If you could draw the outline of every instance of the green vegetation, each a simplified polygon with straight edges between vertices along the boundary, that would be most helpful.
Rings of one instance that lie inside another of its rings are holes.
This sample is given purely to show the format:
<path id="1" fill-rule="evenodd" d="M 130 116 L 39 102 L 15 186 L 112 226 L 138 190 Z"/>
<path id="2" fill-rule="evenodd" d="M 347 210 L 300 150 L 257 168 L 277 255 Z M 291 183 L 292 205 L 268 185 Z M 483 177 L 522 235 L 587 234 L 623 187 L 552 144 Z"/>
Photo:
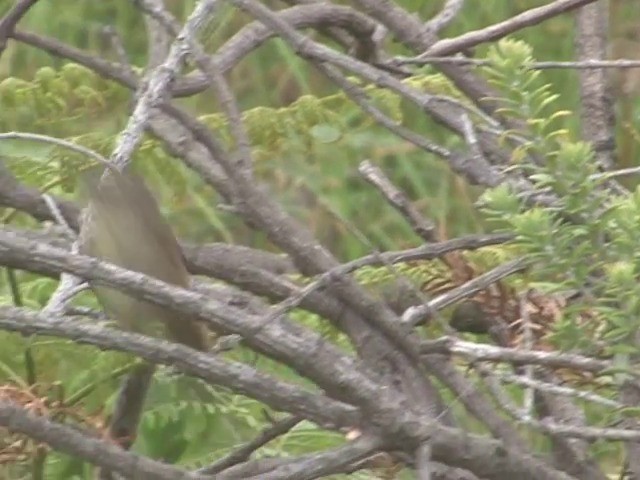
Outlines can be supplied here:
<path id="1" fill-rule="evenodd" d="M 501 93 L 502 116 L 525 121 L 522 130 L 505 132 L 503 140 L 517 145 L 509 168 L 522 169 L 538 189 L 557 195 L 557 205 L 529 209 L 507 186 L 485 191 L 469 186 L 438 159 L 402 141 L 379 126 L 280 41 L 275 39 L 244 59 L 229 77 L 241 104 L 254 155 L 256 172 L 290 212 L 309 226 L 320 241 L 344 261 L 372 252 L 415 247 L 420 241 L 407 224 L 357 173 L 357 165 L 366 158 L 379 165 L 446 237 L 492 230 L 515 232 L 517 237 L 513 248 L 469 254 L 466 258 L 482 272 L 505 260 L 526 254 L 539 266 L 508 285 L 539 288 L 546 293 L 580 288 L 589 282 L 592 296 L 564 313 L 550 337 L 562 349 L 604 348 L 624 361 L 636 351 L 631 345 L 639 314 L 640 188 L 628 197 L 607 198 L 587 145 L 578 141 L 577 91 L 573 70 L 526 70 L 533 59 L 569 59 L 573 50 L 570 18 L 556 18 L 491 47 L 479 47 L 474 56 L 492 61 L 482 72 Z M 59 60 L 27 46 L 11 44 L 0 63 L 0 132 L 25 131 L 68 139 L 108 156 L 127 117 L 130 92 L 84 67 Z M 269 415 L 258 402 L 163 371 L 155 377 L 135 449 L 151 457 L 190 466 L 204 465 L 227 453 L 267 424 Z M 132 365 L 131 357 L 79 346 L 70 341 L 45 338 L 30 339 L 0 331 L 0 384 L 32 389 L 34 396 L 56 399 L 59 417 L 79 415 L 100 423 L 112 406 L 122 377 Z M 148 136 L 135 154 L 134 165 L 150 183 L 177 235 L 195 242 L 227 242 L 273 250 L 263 235 L 247 228 L 230 212 L 217 206 L 220 200 L 197 176 L 166 153 L 157 140 Z M 114 53 L 101 29 L 113 23 L 135 65 L 144 66 L 146 43 L 138 12 L 126 1 L 57 0 L 38 4 L 19 26 L 113 58 Z M 55 146 L 14 140 L 0 142 L 0 155 L 20 182 L 76 200 L 79 174 L 93 165 L 86 157 Z M 367 85 L 375 104 L 394 120 L 451 148 L 462 141 L 390 92 Z M 298 454 L 342 443 L 342 435 L 321 432 L 305 421 L 261 451 L 260 455 Z M 542 2 L 486 0 L 456 22 L 443 34 L 452 36 L 484 26 Z M 20 298 L 24 305 L 41 309 L 55 289 L 56 281 L 16 271 Z M 180 100 L 226 141 L 230 141 L 225 120 L 208 94 L 203 92 L 197 99 Z M 89 467 L 76 459 L 52 452 L 46 456 L 47 479 L 89 478 Z M 430 66 L 404 81 L 431 93 L 455 95 L 455 87 Z M 451 273 L 439 261 L 399 266 L 419 287 Z M 300 378 L 282 366 L 241 348 L 228 355 L 295 382 Z M 231 10 L 222 13 L 222 27 L 202 42 L 215 48 L 245 20 Z M 335 343 L 347 348 L 343 339 L 314 316 L 296 311 L 293 318 L 317 328 Z M 579 326 L 586 311 L 604 322 L 597 338 L 586 339 Z M 375 267 L 357 272 L 358 280 L 369 285 L 389 280 L 389 269 Z M 401 0 L 402 5 L 428 19 L 437 9 L 433 1 Z M 632 139 L 624 151 L 638 159 L 640 132 L 633 121 L 622 127 Z M 21 226 L 35 225 L 33 219 L 9 209 L 0 209 L 3 222 Z M 10 304 L 17 298 L 5 273 L 0 280 L 0 303 Z M 9 478 L 29 478 L 29 465 L 23 462 L 8 469 Z M 166 2 L 183 19 L 194 2 Z M 534 166 L 519 163 L 524 153 L 534 153 L 544 161 Z M 75 304 L 97 307 L 91 294 L 81 294 Z M 616 459 L 620 452 L 602 444 L 601 453 Z M 24 359 L 26 348 L 33 354 L 33 368 Z M 640 103 L 634 103 L 630 119 L 637 119 Z M 37 384 L 29 387 L 27 379 L 32 368 Z"/>

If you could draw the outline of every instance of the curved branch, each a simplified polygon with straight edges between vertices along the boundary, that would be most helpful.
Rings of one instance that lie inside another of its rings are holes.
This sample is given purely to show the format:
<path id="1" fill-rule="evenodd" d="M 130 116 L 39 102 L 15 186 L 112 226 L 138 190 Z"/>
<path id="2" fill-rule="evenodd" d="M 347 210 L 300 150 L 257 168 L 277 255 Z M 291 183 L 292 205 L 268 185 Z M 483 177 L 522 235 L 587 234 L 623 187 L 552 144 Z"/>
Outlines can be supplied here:
<path id="1" fill-rule="evenodd" d="M 302 418 L 297 416 L 291 416 L 274 423 L 249 442 L 234 450 L 227 455 L 208 466 L 200 469 L 200 473 L 213 474 L 219 473 L 249 459 L 253 453 L 274 439 L 288 432 L 301 422 Z"/>
<path id="2" fill-rule="evenodd" d="M 214 356 L 199 352 L 179 344 L 83 322 L 67 317 L 41 314 L 25 309 L 10 307 L 0 307 L 0 329 L 27 334 L 45 335 L 69 339 L 79 343 L 133 354 L 152 363 L 170 366 L 181 372 L 201 379 L 213 385 L 221 385 L 241 394 L 255 399 L 277 410 L 283 410 L 300 415 L 322 425 L 350 426 L 357 422 L 358 416 L 355 408 L 289 384 L 240 363 L 222 360 Z"/>
<path id="3" fill-rule="evenodd" d="M 528 10 L 507 20 L 492 25 L 483 29 L 464 33 L 458 37 L 440 40 L 425 52 L 424 56 L 445 56 L 454 54 L 482 43 L 500 39 L 511 33 L 530 26 L 536 25 L 548 19 L 569 11 L 579 8 L 595 1 L 596 0 L 556 0 L 555 2 Z"/>
<path id="4" fill-rule="evenodd" d="M 55 220 L 52 212 L 38 189 L 26 186 L 19 182 L 5 165 L 0 156 L 0 206 L 7 207 L 26 212 L 31 216 L 40 221 Z M 65 220 L 72 228 L 77 229 L 79 228 L 78 218 L 81 210 L 73 203 L 62 199 L 56 199 L 56 204 Z"/>
<path id="5" fill-rule="evenodd" d="M 21 30 L 15 30 L 10 36 L 15 40 L 42 50 L 54 56 L 70 60 L 86 67 L 106 78 L 115 81 L 132 90 L 136 89 L 138 85 L 138 80 L 130 72 L 129 68 L 118 63 L 109 61 L 90 54 L 52 38 Z"/>
<path id="6" fill-rule="evenodd" d="M 54 449 L 77 457 L 96 465 L 108 468 L 129 478 L 134 478 L 142 480 L 191 480 L 212 478 L 207 476 L 192 474 L 184 470 L 125 451 L 109 442 L 92 438 L 72 428 L 29 413 L 24 409 L 11 402 L 0 400 L 0 425 L 11 431 L 23 434 L 33 439 L 47 444 Z"/>
<path id="7" fill-rule="evenodd" d="M 337 27 L 349 32 L 360 44 L 359 50 L 370 52 L 376 49 L 376 45 L 372 38 L 376 27 L 376 22 L 365 15 L 356 11 L 349 7 L 326 4 L 315 4 L 293 7 L 276 12 L 276 15 L 295 29 Z M 242 29 L 228 40 L 218 51 L 213 58 L 223 73 L 229 71 L 243 58 L 271 38 L 279 34 L 259 21 L 254 21 Z M 204 90 L 209 85 L 210 81 L 204 73 L 198 72 L 181 79 L 176 85 L 174 91 L 174 96 L 189 96 Z M 366 54 L 359 58 L 367 58 Z"/>
<path id="8" fill-rule="evenodd" d="M 6 47 L 7 40 L 11 35 L 20 19 L 22 18 L 37 1 L 38 0 L 19 0 L 0 21 L 0 56 L 1 56 Z"/>
<path id="9" fill-rule="evenodd" d="M 351 33 L 361 46 L 361 50 L 365 51 L 377 48 L 372 36 L 377 24 L 365 15 L 347 7 L 325 4 L 292 7 L 278 12 L 277 15 L 296 29 L 313 28 L 339 27 Z M 63 43 L 55 39 L 17 29 L 11 35 L 13 39 L 40 49 L 53 55 L 71 60 L 93 70 L 101 75 L 133 90 L 138 87 L 138 80 L 132 76 L 126 66 L 105 60 Z M 227 41 L 214 56 L 221 73 L 227 73 L 247 55 L 277 34 L 257 20 L 242 29 Z M 191 96 L 203 91 L 208 87 L 210 82 L 204 74 L 196 72 L 177 81 L 172 90 L 172 96 L 177 97 Z"/>

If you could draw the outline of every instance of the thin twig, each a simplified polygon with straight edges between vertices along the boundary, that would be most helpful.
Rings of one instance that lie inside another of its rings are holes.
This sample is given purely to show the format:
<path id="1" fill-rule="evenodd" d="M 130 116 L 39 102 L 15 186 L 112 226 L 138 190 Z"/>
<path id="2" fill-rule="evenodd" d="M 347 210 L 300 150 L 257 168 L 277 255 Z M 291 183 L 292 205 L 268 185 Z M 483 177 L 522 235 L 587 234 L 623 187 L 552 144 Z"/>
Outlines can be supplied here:
<path id="1" fill-rule="evenodd" d="M 107 37 L 116 57 L 122 66 L 128 69 L 128 73 L 134 79 L 137 75 L 131 64 L 130 60 L 121 37 L 113 25 L 107 25 L 102 29 L 102 33 Z"/>
<path id="2" fill-rule="evenodd" d="M 5 50 L 8 38 L 10 38 L 17 24 L 29 10 L 38 0 L 19 0 L 5 15 L 0 21 L 0 58 Z"/>
<path id="3" fill-rule="evenodd" d="M 525 351 L 529 351 L 533 350 L 534 343 L 533 332 L 533 327 L 530 315 L 527 292 L 518 295 L 519 312 L 523 327 L 523 346 Z M 523 403 L 523 414 L 526 419 L 533 418 L 535 398 L 535 393 L 534 389 L 529 387 L 525 389 Z M 526 365 L 524 368 L 524 377 L 533 381 L 535 370 L 533 365 Z"/>
<path id="4" fill-rule="evenodd" d="M 189 39 L 208 21 L 211 14 L 218 4 L 218 0 L 200 0 L 185 23 L 183 28 L 177 37 L 171 48 L 168 56 L 164 63 L 153 70 L 150 74 L 147 87 L 139 96 L 136 106 L 128 121 L 127 125 L 117 138 L 116 146 L 109 160 L 119 169 L 123 169 L 130 160 L 134 150 L 141 139 L 151 114 L 152 109 L 159 106 L 165 99 L 172 82 L 176 77 L 184 61 L 190 50 Z"/>
<path id="5" fill-rule="evenodd" d="M 617 59 L 613 60 L 594 60 L 572 61 L 538 61 L 527 64 L 526 68 L 533 70 L 554 69 L 631 69 L 640 68 L 640 60 L 624 59 Z M 405 57 L 399 56 L 390 61 L 394 65 L 415 65 L 438 64 L 447 64 L 467 66 L 489 66 L 493 63 L 489 60 L 464 57 L 451 56 L 429 56 Z"/>
<path id="6" fill-rule="evenodd" d="M 358 170 L 366 180 L 378 189 L 389 203 L 405 218 L 413 230 L 426 242 L 432 242 L 436 240 L 436 227 L 431 221 L 422 216 L 412 204 L 404 193 L 393 184 L 379 167 L 376 166 L 369 161 L 365 160 L 359 164 Z"/>
<path id="7" fill-rule="evenodd" d="M 495 235 L 471 235 L 443 242 L 428 244 L 408 250 L 393 252 L 374 253 L 343 264 L 320 275 L 311 283 L 303 288 L 295 295 L 291 296 L 273 308 L 271 317 L 277 314 L 283 314 L 300 305 L 305 298 L 315 292 L 329 285 L 344 275 L 366 266 L 380 266 L 418 260 L 428 260 L 441 257 L 452 251 L 463 250 L 474 250 L 486 246 L 505 243 L 514 237 L 509 234 L 499 234 Z"/>
<path id="8" fill-rule="evenodd" d="M 109 442 L 93 438 L 79 432 L 74 428 L 54 422 L 44 417 L 34 415 L 14 403 L 4 400 L 0 400 L 0 425 L 11 431 L 21 433 L 33 439 L 47 444 L 57 450 L 88 461 L 94 464 L 109 468 L 129 478 L 167 480 L 193 480 L 200 479 L 204 480 L 208 477 L 190 474 L 186 471 L 173 466 L 124 451 Z"/>
<path id="9" fill-rule="evenodd" d="M 52 215 L 55 220 L 69 238 L 76 238 L 76 233 L 70 226 L 64 217 L 61 211 L 56 202 L 52 196 L 48 194 L 42 194 L 42 197 L 51 212 Z"/>
<path id="10" fill-rule="evenodd" d="M 497 379 L 492 373 L 490 369 L 479 363 L 473 365 L 475 369 L 483 379 L 486 386 L 491 395 L 501 408 L 513 418 L 519 421 L 528 420 L 532 418 L 530 411 L 518 407 L 513 401 Z"/>
<path id="11" fill-rule="evenodd" d="M 207 474 L 214 474 L 219 473 L 232 466 L 247 460 L 253 453 L 274 439 L 285 434 L 292 429 L 304 419 L 298 416 L 291 416 L 275 423 L 264 430 L 253 439 L 217 461 L 211 465 L 203 468 L 197 472 Z"/>
<path id="12" fill-rule="evenodd" d="M 597 359 L 576 354 L 562 353 L 537 350 L 525 351 L 513 348 L 499 347 L 494 345 L 484 344 L 459 340 L 453 337 L 442 337 L 436 340 L 423 341 L 421 345 L 421 353 L 425 355 L 436 354 L 452 354 L 459 355 L 472 361 L 490 361 L 505 362 L 524 365 L 529 364 L 540 365 L 552 368 L 565 368 L 596 373 L 601 373 L 614 368 L 613 362 Z M 632 371 L 630 375 L 636 375 Z"/>
<path id="13" fill-rule="evenodd" d="M 535 389 L 543 392 L 547 392 L 552 394 L 578 398 L 578 399 L 600 404 L 609 407 L 621 409 L 626 406 L 622 403 L 588 391 L 579 390 L 572 388 L 553 384 L 514 374 L 498 372 L 492 372 L 502 381 Z"/>
<path id="14" fill-rule="evenodd" d="M 504 278 L 524 270 L 528 264 L 528 260 L 524 258 L 519 258 L 506 263 L 470 280 L 462 285 L 436 297 L 427 304 L 407 309 L 402 316 L 402 321 L 413 326 L 417 325 L 429 319 L 432 314 L 449 306 L 463 299 L 472 297 L 472 296 Z"/>
<path id="15" fill-rule="evenodd" d="M 227 116 L 229 125 L 238 153 L 235 157 L 238 167 L 250 172 L 252 167 L 250 142 L 241 117 L 240 109 L 231 88 L 221 72 L 221 68 L 216 60 L 208 55 L 195 37 L 195 32 L 188 32 L 187 38 L 192 54 L 199 69 L 204 73 L 216 92 L 219 100 Z M 150 0 L 137 0 L 144 11 L 155 19 L 173 35 L 179 36 L 179 22 L 163 7 L 162 2 Z"/>
<path id="16" fill-rule="evenodd" d="M 614 178 L 631 175 L 635 175 L 640 174 L 640 167 L 631 167 L 609 171 L 593 174 L 589 176 L 589 179 L 593 180 Z"/>
<path id="17" fill-rule="evenodd" d="M 79 293 L 88 289 L 90 285 L 82 279 L 68 273 L 62 273 L 60 280 L 56 289 L 42 309 L 43 313 L 65 314 L 67 310 L 69 302 Z M 56 203 L 51 196 L 43 193 L 42 197 L 51 211 L 53 217 L 54 217 L 70 238 L 76 238 L 76 234 L 70 227 L 61 213 Z M 77 239 L 72 243 L 71 250 L 72 253 L 78 253 L 78 244 Z"/>
<path id="18" fill-rule="evenodd" d="M 452 55 L 475 46 L 479 44 L 496 40 L 521 29 L 538 24 L 545 20 L 594 2 L 596 0 L 557 0 L 549 4 L 531 9 L 503 21 L 482 29 L 465 33 L 455 38 L 440 40 L 420 56 L 428 57 Z"/>
<path id="19" fill-rule="evenodd" d="M 338 70 L 320 62 L 316 62 L 316 67 L 341 88 L 344 93 L 365 112 L 380 124 L 399 137 L 404 139 L 412 143 L 427 152 L 432 153 L 448 161 L 452 156 L 451 152 L 446 148 L 429 140 L 423 136 L 405 127 L 392 119 L 381 110 L 373 105 L 363 88 L 350 81 Z"/>
<path id="20" fill-rule="evenodd" d="M 629 429 L 593 427 L 581 425 L 578 426 L 558 423 L 549 418 L 538 420 L 531 416 L 529 411 L 525 409 L 520 410 L 512 403 L 508 396 L 501 388 L 491 370 L 482 367 L 481 373 L 488 381 L 487 383 L 494 394 L 501 407 L 520 423 L 549 434 L 559 436 L 574 438 L 578 438 L 589 441 L 600 440 L 625 441 L 640 442 L 640 430 Z M 529 383 L 527 378 L 526 383 L 532 386 L 538 382 Z"/>
<path id="21" fill-rule="evenodd" d="M 432 480 L 431 471 L 431 448 L 428 441 L 421 444 L 416 451 L 415 458 L 417 474 L 417 480 Z"/>
<path id="22" fill-rule="evenodd" d="M 27 140 L 53 144 L 81 153 L 89 157 L 108 168 L 113 168 L 112 163 L 106 158 L 95 151 L 67 140 L 57 138 L 46 135 L 26 132 L 7 132 L 5 133 L 0 133 L 0 140 L 17 139 Z"/>
<path id="23" fill-rule="evenodd" d="M 438 33 L 449 25 L 461 11 L 464 5 L 464 0 L 447 0 L 439 12 L 425 24 L 425 27 L 435 34 Z"/>
<path id="24" fill-rule="evenodd" d="M 0 307 L 0 329 L 28 334 L 45 335 L 70 339 L 82 344 L 94 345 L 100 348 L 131 353 L 151 363 L 170 366 L 184 374 L 199 378 L 210 384 L 223 386 L 241 395 L 245 395 L 262 402 L 279 411 L 288 411 L 295 415 L 300 415 L 322 425 L 332 425 L 340 428 L 352 426 L 359 419 L 356 408 L 283 381 L 271 375 L 262 373 L 245 364 L 229 361 L 191 349 L 182 345 L 98 325 L 93 322 L 83 322 L 71 317 L 50 314 L 46 315 L 22 308 Z"/>
<path id="25" fill-rule="evenodd" d="M 355 440 L 335 448 L 326 450 L 312 455 L 307 455 L 300 459 L 295 459 L 264 473 L 250 477 L 246 480 L 303 480 L 311 478 L 320 478 L 344 471 L 360 461 L 370 457 L 385 444 L 380 438 L 370 435 L 363 435 Z"/>

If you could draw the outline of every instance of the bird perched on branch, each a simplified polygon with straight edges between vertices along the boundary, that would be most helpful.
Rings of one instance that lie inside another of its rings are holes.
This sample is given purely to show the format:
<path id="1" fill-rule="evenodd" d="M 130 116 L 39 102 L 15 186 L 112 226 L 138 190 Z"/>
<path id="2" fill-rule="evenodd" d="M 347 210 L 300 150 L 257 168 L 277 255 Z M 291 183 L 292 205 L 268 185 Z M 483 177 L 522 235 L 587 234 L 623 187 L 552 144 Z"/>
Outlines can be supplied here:
<path id="1" fill-rule="evenodd" d="M 80 252 L 184 288 L 189 288 L 189 275 L 184 262 L 181 249 L 169 225 L 162 215 L 155 199 L 140 177 L 132 173 L 124 173 L 112 168 L 100 182 L 98 174 L 88 175 L 84 182 L 84 187 L 89 198 L 89 204 L 79 243 Z M 168 339 L 202 351 L 207 349 L 206 335 L 202 325 L 180 313 L 108 287 L 92 282 L 92 288 L 106 312 L 125 330 L 155 335 L 160 324 L 164 324 L 165 334 Z"/>

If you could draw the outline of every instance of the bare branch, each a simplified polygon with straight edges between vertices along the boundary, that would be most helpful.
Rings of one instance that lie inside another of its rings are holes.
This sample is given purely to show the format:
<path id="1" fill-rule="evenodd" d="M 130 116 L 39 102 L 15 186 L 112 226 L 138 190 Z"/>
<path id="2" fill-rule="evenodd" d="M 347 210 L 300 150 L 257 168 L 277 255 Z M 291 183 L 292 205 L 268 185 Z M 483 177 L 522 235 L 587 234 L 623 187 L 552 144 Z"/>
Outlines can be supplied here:
<path id="1" fill-rule="evenodd" d="M 512 235 L 505 234 L 499 235 L 473 235 L 443 242 L 429 244 L 403 251 L 374 253 L 340 265 L 322 274 L 314 281 L 286 299 L 273 309 L 272 316 L 282 314 L 298 306 L 311 294 L 338 281 L 342 276 L 365 266 L 375 266 L 392 265 L 404 262 L 419 260 L 428 260 L 442 257 L 448 253 L 459 250 L 472 250 L 490 245 L 504 243 L 512 239 Z M 490 282 L 497 281 L 491 277 Z"/>
<path id="2" fill-rule="evenodd" d="M 519 258 L 499 266 L 474 278 L 466 283 L 438 296 L 425 305 L 409 308 L 403 315 L 402 321 L 414 326 L 422 322 L 427 321 L 434 312 L 441 310 L 463 299 L 468 298 L 483 290 L 502 279 L 519 272 L 526 268 L 528 261 L 524 258 Z"/>
<path id="3" fill-rule="evenodd" d="M 586 69 L 629 69 L 640 68 L 640 61 L 627 59 L 603 60 L 586 59 L 581 61 L 540 61 L 530 63 L 527 67 L 532 70 L 557 69 L 573 69 L 577 70 Z M 406 65 L 443 64 L 478 66 L 487 66 L 491 64 L 490 60 L 462 57 L 433 56 L 405 57 L 399 56 L 391 60 L 391 64 Z"/>
<path id="4" fill-rule="evenodd" d="M 249 478 L 253 480 L 302 480 L 310 478 L 317 478 L 341 472 L 353 464 L 370 456 L 383 445 L 382 441 L 370 436 L 363 436 L 355 440 L 337 448 L 289 462 L 270 471 Z"/>
<path id="5" fill-rule="evenodd" d="M 5 133 L 0 133 L 0 140 L 13 139 L 20 139 L 46 143 L 54 144 L 85 155 L 108 168 L 113 168 L 110 161 L 95 151 L 81 145 L 76 144 L 70 141 L 40 134 L 24 132 L 7 132 Z"/>
<path id="6" fill-rule="evenodd" d="M 24 211 L 38 220 L 56 220 L 39 190 L 20 184 L 6 166 L 0 156 L 0 206 L 12 208 L 20 211 Z M 57 199 L 56 204 L 60 213 L 68 224 L 74 229 L 78 228 L 78 222 L 79 210 L 73 203 Z"/>
<path id="7" fill-rule="evenodd" d="M 369 161 L 362 161 L 359 166 L 359 170 L 365 179 L 380 191 L 387 201 L 400 213 L 405 217 L 412 228 L 421 238 L 427 242 L 433 242 L 436 238 L 436 227 L 431 221 L 425 218 L 416 210 L 403 192 L 393 185 L 389 179 L 384 174 L 382 170 L 374 165 Z"/>
<path id="8" fill-rule="evenodd" d="M 593 70 L 578 70 L 581 100 L 581 120 L 582 138 L 587 139 L 593 146 L 597 162 L 601 169 L 608 170 L 615 166 L 615 116 L 614 101 L 607 72 L 601 69 Z M 609 18 L 608 13 L 609 5 L 604 1 L 583 7 L 577 14 L 575 44 L 576 56 L 579 61 L 586 60 L 602 61 L 608 56 L 608 30 Z"/>
<path id="9" fill-rule="evenodd" d="M 210 465 L 199 470 L 200 473 L 207 474 L 214 474 L 219 473 L 235 465 L 245 461 L 256 451 L 266 444 L 278 437 L 287 433 L 302 421 L 302 418 L 298 416 L 292 416 L 279 421 L 270 426 L 249 442 L 236 449 L 229 454 Z"/>
<path id="10" fill-rule="evenodd" d="M 527 27 L 532 26 L 563 13 L 579 8 L 595 1 L 596 0 L 555 0 L 549 4 L 539 7 L 533 8 L 504 21 L 476 31 L 467 32 L 455 38 L 440 40 L 424 52 L 423 56 L 441 56 L 452 55 L 480 44 L 502 38 L 509 34 Z"/>
<path id="11" fill-rule="evenodd" d="M 248 173 L 252 172 L 251 149 L 247 133 L 242 121 L 239 107 L 236 99 L 217 62 L 208 56 L 191 31 L 187 37 L 191 51 L 196 63 L 216 92 L 219 100 L 226 114 L 231 133 L 238 152 L 236 156 L 236 167 L 244 169 Z M 143 10 L 153 17 L 165 28 L 174 35 L 178 36 L 180 26 L 176 19 L 157 1 L 147 0 L 138 0 Z"/>
<path id="12" fill-rule="evenodd" d="M 370 41 L 377 24 L 363 15 L 345 6 L 316 4 L 311 6 L 293 7 L 276 13 L 296 28 L 321 27 L 334 25 L 349 32 L 359 41 L 359 50 L 368 51 L 376 45 Z M 103 76 L 135 90 L 138 84 L 137 79 L 131 75 L 127 66 L 99 58 L 53 39 L 32 33 L 17 30 L 11 36 L 16 40 L 33 46 L 56 56 L 69 59 L 90 68 Z M 223 73 L 230 71 L 242 58 L 277 34 L 259 22 L 253 22 L 242 29 L 224 44 L 215 55 L 215 59 Z M 209 80 L 202 74 L 198 72 L 176 81 L 171 93 L 174 97 L 190 96 L 203 91 L 209 86 Z"/>
<path id="13" fill-rule="evenodd" d="M 416 460 L 417 480 L 432 480 L 430 463 L 431 457 L 431 449 L 429 444 L 430 443 L 426 442 L 416 449 Z"/>
<path id="14" fill-rule="evenodd" d="M 572 397 L 582 400 L 600 404 L 608 407 L 620 409 L 625 407 L 622 403 L 591 392 L 554 384 L 509 373 L 493 372 L 501 381 L 514 384 L 528 387 L 553 394 Z"/>
<path id="15" fill-rule="evenodd" d="M 244 364 L 223 360 L 189 348 L 182 345 L 127 332 L 112 329 L 62 316 L 48 315 L 11 307 L 0 307 L 0 329 L 28 334 L 47 335 L 71 339 L 79 343 L 89 344 L 97 347 L 132 353 L 150 362 L 171 366 L 181 372 L 201 379 L 214 385 L 221 385 L 241 394 L 249 396 L 270 406 L 276 410 L 282 410 L 301 415 L 323 425 L 350 426 L 357 422 L 358 417 L 354 408 L 321 395 L 307 391 L 260 372 Z"/>
<path id="16" fill-rule="evenodd" d="M 497 411 L 493 403 L 486 393 L 471 381 L 463 376 L 449 359 L 431 355 L 428 360 L 428 364 L 431 369 L 439 373 L 438 377 L 441 382 L 455 394 L 455 399 L 464 405 L 468 412 L 484 424 L 494 437 L 502 440 L 512 448 L 525 453 L 531 448 L 516 428 Z"/>
<path id="17" fill-rule="evenodd" d="M 28 11 L 38 0 L 18 0 L 15 4 L 5 15 L 0 21 L 0 58 L 5 50 L 8 38 L 10 38 L 17 24 Z"/>
<path id="18" fill-rule="evenodd" d="M 189 473 L 184 470 L 137 455 L 126 452 L 106 441 L 95 439 L 83 434 L 72 428 L 29 413 L 22 408 L 10 402 L 2 400 L 0 404 L 0 425 L 7 428 L 11 431 L 21 433 L 33 439 L 47 444 L 57 450 L 85 460 L 97 465 L 105 467 L 128 477 L 143 480 L 188 480 L 207 479 L 212 477 Z"/>
<path id="19" fill-rule="evenodd" d="M 445 4 L 439 12 L 430 20 L 426 23 L 425 27 L 436 34 L 449 25 L 461 11 L 464 5 L 464 0 L 446 0 Z"/>
<path id="20" fill-rule="evenodd" d="M 441 337 L 440 339 L 429 341 L 423 341 L 421 350 L 424 355 L 435 354 L 453 354 L 460 355 L 472 361 L 492 361 L 507 362 L 517 364 L 530 364 L 541 365 L 551 368 L 566 368 L 596 373 L 601 373 L 614 368 L 614 364 L 608 361 L 596 359 L 575 354 L 551 352 L 537 350 L 525 351 L 518 349 L 499 347 L 492 345 L 469 342 L 458 340 L 452 337 Z"/>
<path id="21" fill-rule="evenodd" d="M 119 136 L 110 160 L 118 169 L 123 169 L 128 162 L 136 146 L 140 140 L 150 117 L 150 111 L 161 104 L 164 100 L 172 81 L 174 80 L 189 50 L 189 38 L 205 24 L 217 4 L 216 0 L 200 0 L 185 24 L 172 47 L 165 62 L 154 70 L 150 75 L 148 86 L 141 94 L 125 128 Z"/>
<path id="22" fill-rule="evenodd" d="M 526 479 L 536 479 L 542 473 L 550 479 L 568 478 L 533 458 L 507 450 L 500 465 L 489 465 L 485 458 L 494 456 L 496 446 L 486 439 L 474 439 L 466 433 L 440 426 L 409 411 L 403 411 L 401 404 L 394 400 L 391 392 L 365 379 L 360 372 L 361 368 L 346 359 L 337 350 L 326 352 L 321 340 L 304 341 L 302 337 L 290 333 L 301 330 L 292 325 L 282 330 L 280 321 L 262 327 L 260 335 L 249 339 L 254 343 L 265 336 L 267 351 L 276 351 L 291 364 L 300 366 L 300 373 L 309 373 L 330 390 L 335 390 L 339 384 L 343 396 L 352 398 L 354 402 L 360 403 L 387 432 L 398 432 L 410 444 L 420 438 L 431 436 L 434 442 L 434 459 L 451 463 L 456 458 L 454 463 L 474 471 L 500 471 L 513 472 Z M 150 301 L 170 298 L 177 301 L 174 305 L 190 313 L 198 312 L 214 321 L 216 327 L 234 329 L 244 323 L 245 315 L 225 311 L 231 307 L 212 304 L 211 300 L 149 278 L 142 284 L 137 283 L 138 275 L 79 256 L 58 255 L 54 251 L 20 241 L 14 243 L 3 233 L 1 244 L 5 247 L 9 242 L 14 253 L 22 251 L 29 257 L 36 257 L 40 261 L 72 270 L 77 274 L 105 282 L 116 288 L 126 288 L 128 292 L 145 294 Z M 217 379 L 216 382 L 225 382 L 225 375 L 231 373 L 226 364 L 201 353 L 194 352 L 186 347 L 160 342 L 164 347 L 155 342 L 144 341 L 141 336 L 105 330 L 95 326 L 81 326 L 74 322 L 70 324 L 64 321 L 52 322 L 35 315 L 27 315 L 17 309 L 3 309 L 10 316 L 20 315 L 16 320 L 2 319 L 1 328 L 32 333 L 54 334 L 64 329 L 67 337 L 115 348 L 124 348 L 123 339 L 139 355 L 149 360 L 175 364 L 203 378 Z M 301 400 L 288 393 L 278 398 L 279 408 L 290 408 L 295 413 L 304 414 Z M 236 389 L 247 388 L 250 384 L 245 374 L 239 371 L 226 378 Z M 474 453 L 470 455 L 468 448 L 460 458 L 460 447 L 452 447 L 464 438 Z M 262 385 L 261 392 L 253 391 L 252 396 L 269 401 L 265 396 L 269 389 Z M 320 408 L 325 415 L 328 410 L 325 400 Z M 219 322 L 208 316 L 223 317 Z M 313 408 L 308 414 L 319 414 Z M 238 385 L 241 378 L 244 384 Z"/>
<path id="23" fill-rule="evenodd" d="M 28 45 L 35 47 L 52 55 L 70 60 L 86 67 L 98 73 L 103 77 L 117 82 L 135 91 L 138 86 L 138 79 L 132 75 L 130 68 L 128 66 L 106 60 L 93 55 L 54 39 L 39 35 L 34 33 L 17 30 L 11 35 L 13 39 Z"/>
<path id="24" fill-rule="evenodd" d="M 263 318 L 248 315 L 235 307 L 218 302 L 205 295 L 173 286 L 148 276 L 126 270 L 90 257 L 69 254 L 53 247 L 26 241 L 15 234 L 0 231 L 0 253 L 6 249 L 15 257 L 20 257 L 25 264 L 44 264 L 115 288 L 162 306 L 205 320 L 215 331 L 237 333 L 243 336 L 249 345 L 261 352 L 287 362 L 303 375 L 307 375 L 320 386 L 341 398 L 347 398 L 365 408 L 377 409 L 380 405 L 380 384 L 371 380 L 375 375 L 368 376 L 365 369 L 357 365 L 354 360 L 323 340 L 320 336 L 283 319 L 279 319 L 266 323 Z"/>

